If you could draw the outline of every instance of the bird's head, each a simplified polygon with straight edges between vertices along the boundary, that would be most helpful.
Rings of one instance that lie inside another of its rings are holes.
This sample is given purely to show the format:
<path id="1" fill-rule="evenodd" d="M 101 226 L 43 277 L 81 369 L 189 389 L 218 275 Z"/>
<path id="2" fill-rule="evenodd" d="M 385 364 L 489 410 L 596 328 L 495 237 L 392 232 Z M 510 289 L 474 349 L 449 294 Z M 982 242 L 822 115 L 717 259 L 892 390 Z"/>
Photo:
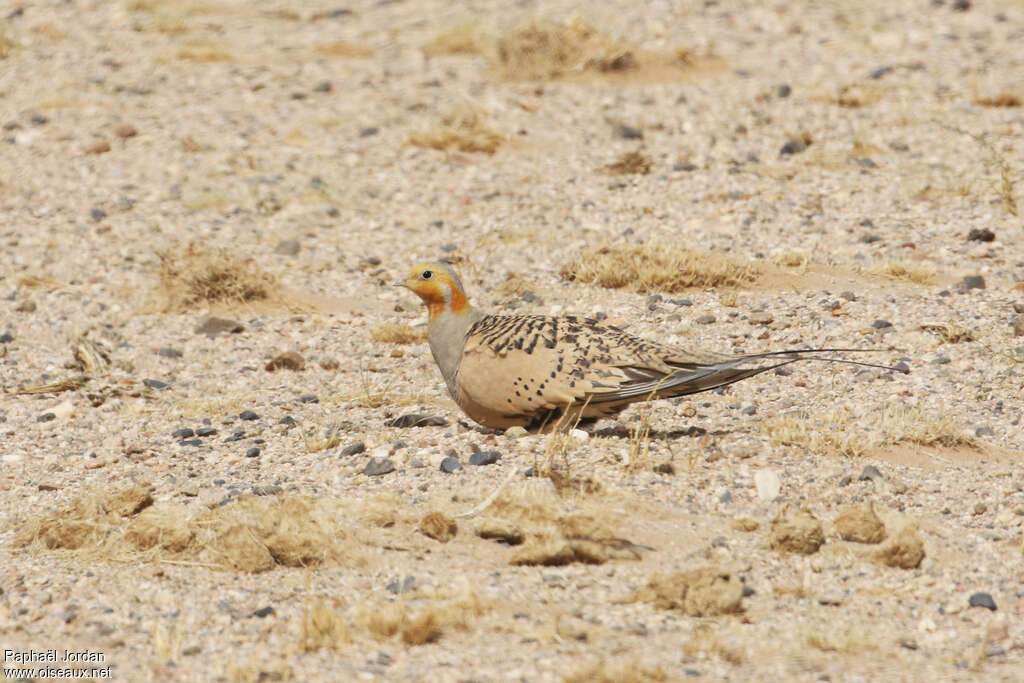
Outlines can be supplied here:
<path id="1" fill-rule="evenodd" d="M 414 292 L 426 304 L 431 321 L 446 311 L 458 314 L 466 313 L 470 308 L 458 275 L 448 264 L 424 262 L 416 265 L 405 279 L 395 283 L 398 286 L 403 286 Z"/>

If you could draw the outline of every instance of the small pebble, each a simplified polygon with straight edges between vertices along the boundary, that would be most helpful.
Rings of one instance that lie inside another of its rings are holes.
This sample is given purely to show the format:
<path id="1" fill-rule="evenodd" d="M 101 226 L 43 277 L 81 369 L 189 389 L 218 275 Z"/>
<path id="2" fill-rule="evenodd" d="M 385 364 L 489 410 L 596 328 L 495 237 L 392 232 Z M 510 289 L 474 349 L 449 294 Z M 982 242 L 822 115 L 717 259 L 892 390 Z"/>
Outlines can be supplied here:
<path id="1" fill-rule="evenodd" d="M 400 416 L 385 422 L 385 426 L 391 427 L 404 428 L 428 426 L 447 426 L 448 422 L 445 418 L 437 416 L 432 416 L 414 413 Z"/>
<path id="2" fill-rule="evenodd" d="M 156 352 L 158 356 L 166 358 L 180 358 L 184 355 L 182 351 L 171 347 L 161 347 Z"/>
<path id="3" fill-rule="evenodd" d="M 859 481 L 884 481 L 884 476 L 876 466 L 872 465 L 866 465 L 858 477 Z"/>
<path id="4" fill-rule="evenodd" d="M 893 326 L 891 322 L 887 320 L 881 319 L 876 319 L 871 325 L 876 329 L 882 329 L 889 328 Z"/>
<path id="5" fill-rule="evenodd" d="M 379 133 L 379 129 L 376 127 L 366 127 L 361 129 L 359 133 L 359 137 L 369 137 L 377 135 Z"/>
<path id="6" fill-rule="evenodd" d="M 179 439 L 186 439 L 192 437 L 197 433 L 193 429 L 189 428 L 181 428 L 172 432 L 172 437 Z"/>
<path id="7" fill-rule="evenodd" d="M 43 423 L 51 421 L 57 418 L 54 412 L 47 412 L 42 414 L 37 417 L 37 422 Z"/>
<path id="8" fill-rule="evenodd" d="M 266 606 L 253 611 L 252 616 L 259 618 L 264 618 L 271 615 L 275 614 L 275 609 L 271 606 Z"/>
<path id="9" fill-rule="evenodd" d="M 969 607 L 981 607 L 993 611 L 997 610 L 996 604 L 991 594 L 984 592 L 976 592 L 969 597 Z"/>
<path id="10" fill-rule="evenodd" d="M 362 473 L 368 476 L 379 476 L 395 471 L 394 463 L 388 458 L 373 458 L 368 462 Z"/>
<path id="11" fill-rule="evenodd" d="M 514 426 L 505 430 L 504 435 L 511 439 L 517 439 L 529 435 L 526 429 L 520 426 Z"/>
<path id="12" fill-rule="evenodd" d="M 283 369 L 294 371 L 300 371 L 305 369 L 305 360 L 301 354 L 293 351 L 287 351 L 276 356 L 266 364 L 265 370 L 272 372 Z"/>
<path id="13" fill-rule="evenodd" d="M 644 135 L 641 129 L 625 124 L 620 124 L 617 129 L 617 132 L 619 136 L 625 139 L 643 139 Z"/>
<path id="14" fill-rule="evenodd" d="M 758 498 L 763 501 L 771 501 L 778 497 L 781 489 L 781 479 L 778 473 L 774 469 L 768 468 L 757 470 L 754 476 L 754 480 Z"/>
<path id="15" fill-rule="evenodd" d="M 698 324 L 711 324 L 716 322 L 715 316 L 711 314 L 705 314 L 696 318 L 694 322 Z"/>
<path id="16" fill-rule="evenodd" d="M 470 456 L 469 463 L 475 466 L 484 466 L 497 463 L 501 457 L 501 453 L 496 450 L 490 450 L 488 451 L 482 451 L 474 453 Z"/>
<path id="17" fill-rule="evenodd" d="M 238 414 L 239 419 L 251 421 L 259 419 L 259 415 L 251 410 L 245 410 Z"/>
<path id="18" fill-rule="evenodd" d="M 777 97 L 781 98 L 785 98 L 789 97 L 792 91 L 791 86 L 787 84 L 780 84 L 776 89 L 776 93 Z"/>
<path id="19" fill-rule="evenodd" d="M 236 334 L 245 330 L 244 325 L 240 322 L 228 319 L 211 316 L 202 320 L 195 330 L 196 334 L 214 335 L 231 333 Z"/>
<path id="20" fill-rule="evenodd" d="M 403 580 L 399 581 L 397 578 L 389 582 L 386 586 L 387 590 L 397 595 L 414 591 L 416 587 L 416 579 L 412 576 L 406 576 Z"/>
<path id="21" fill-rule="evenodd" d="M 217 429 L 212 427 L 202 427 L 195 430 L 195 434 L 200 437 L 206 437 L 214 435 L 217 433 Z"/>
<path id="22" fill-rule="evenodd" d="M 807 145 L 805 142 L 797 140 L 790 140 L 784 144 L 780 150 L 780 155 L 791 155 L 801 153 L 807 149 Z"/>
<path id="23" fill-rule="evenodd" d="M 344 447 L 340 452 L 340 456 L 350 456 L 359 454 L 365 452 L 366 448 L 365 443 L 361 441 L 357 441 Z"/>
<path id="24" fill-rule="evenodd" d="M 974 289 L 986 289 L 986 283 L 984 277 L 979 275 L 971 275 L 969 276 L 965 276 L 957 286 L 958 290 L 962 291 L 966 291 Z"/>
<path id="25" fill-rule="evenodd" d="M 1013 318 L 1012 327 L 1013 325 L 1013 333 L 1015 337 L 1020 337 L 1024 336 L 1024 316 L 1018 315 Z"/>
<path id="26" fill-rule="evenodd" d="M 297 424 L 297 423 L 294 417 L 290 415 L 286 415 L 279 420 L 278 424 L 289 426 L 293 426 Z"/>
<path id="27" fill-rule="evenodd" d="M 0 343 L 8 343 L 13 342 L 14 338 L 12 334 L 8 332 L 4 332 L 3 334 L 0 334 Z"/>
<path id="28" fill-rule="evenodd" d="M 244 431 L 237 431 L 230 436 L 224 439 L 224 443 L 240 441 L 246 437 Z"/>
<path id="29" fill-rule="evenodd" d="M 319 403 L 319 399 L 317 396 L 310 394 L 299 396 L 298 401 L 301 403 L 308 404 L 312 404 Z"/>
<path id="30" fill-rule="evenodd" d="M 201 439 L 189 439 L 185 440 L 179 441 L 178 446 L 184 446 L 199 447 L 203 443 Z"/>
<path id="31" fill-rule="evenodd" d="M 158 390 L 163 390 L 168 389 L 170 385 L 160 380 L 155 379 L 151 378 L 143 379 L 143 384 L 151 388 Z"/>
<path id="32" fill-rule="evenodd" d="M 261 451 L 259 447 L 250 447 L 246 452 L 246 457 L 251 458 L 257 457 L 260 455 Z"/>
<path id="33" fill-rule="evenodd" d="M 278 255 L 293 256 L 297 255 L 301 249 L 301 243 L 295 239 L 288 240 L 283 240 L 278 243 L 273 252 Z"/>
<path id="34" fill-rule="evenodd" d="M 976 228 L 970 230 L 967 236 L 968 241 L 990 242 L 994 241 L 996 236 L 994 232 L 988 229 L 980 229 Z"/>
<path id="35" fill-rule="evenodd" d="M 90 216 L 94 222 L 98 222 L 102 220 L 107 217 L 107 212 L 100 208 L 93 208 L 90 212 Z"/>
<path id="36" fill-rule="evenodd" d="M 447 456 L 440 462 L 440 470 L 445 473 L 452 473 L 464 469 L 457 458 L 451 456 Z"/>
<path id="37" fill-rule="evenodd" d="M 995 435 L 993 428 L 986 424 L 978 425 L 975 429 L 975 436 L 980 437 L 990 437 Z"/>

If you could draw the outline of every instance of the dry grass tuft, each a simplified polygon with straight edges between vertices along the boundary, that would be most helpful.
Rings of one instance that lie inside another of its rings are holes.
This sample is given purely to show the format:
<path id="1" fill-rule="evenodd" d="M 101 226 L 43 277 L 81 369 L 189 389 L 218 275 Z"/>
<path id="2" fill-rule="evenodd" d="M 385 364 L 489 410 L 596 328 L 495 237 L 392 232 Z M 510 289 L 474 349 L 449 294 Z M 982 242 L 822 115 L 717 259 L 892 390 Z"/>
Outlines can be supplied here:
<path id="1" fill-rule="evenodd" d="M 496 40 L 493 48 L 492 63 L 504 78 L 520 80 L 553 80 L 587 71 L 601 73 L 637 69 L 636 49 L 598 31 L 578 17 L 565 23 L 560 23 L 548 20 L 536 20 L 510 30 Z"/>
<path id="2" fill-rule="evenodd" d="M 860 108 L 873 105 L 882 100 L 886 92 L 884 88 L 877 85 L 865 83 L 852 83 L 833 88 L 824 88 L 810 97 L 810 99 L 835 105 L 845 108 Z"/>
<path id="3" fill-rule="evenodd" d="M 321 601 L 309 606 L 302 617 L 301 628 L 299 639 L 299 651 L 304 652 L 311 652 L 325 648 L 336 650 L 345 644 L 351 642 L 351 632 L 346 623 L 343 615 L 332 606 Z"/>
<path id="4" fill-rule="evenodd" d="M 630 601 L 650 602 L 660 609 L 668 609 L 681 611 L 688 616 L 701 617 L 743 613 L 742 599 L 744 590 L 741 581 L 734 573 L 717 567 L 707 567 L 699 569 L 676 573 L 666 577 L 657 575 L 651 579 L 646 587 L 636 592 Z"/>
<path id="5" fill-rule="evenodd" d="M 826 652 L 837 652 L 847 654 L 862 654 L 879 649 L 877 637 L 867 630 L 852 628 L 848 628 L 841 630 L 832 630 L 816 628 L 807 632 L 805 639 L 806 646 Z"/>
<path id="6" fill-rule="evenodd" d="M 387 526 L 395 523 L 394 513 L 377 509 L 383 506 L 393 508 L 393 502 L 375 500 L 355 501 L 287 495 L 259 497 L 242 496 L 222 506 L 200 510 L 173 503 L 153 503 L 148 487 L 136 487 L 112 494 L 85 495 L 54 513 L 28 519 L 16 531 L 14 546 L 78 551 L 99 558 L 138 558 L 140 553 L 152 560 L 194 561 L 217 568 L 256 573 L 282 566 L 297 567 L 329 563 L 350 566 L 362 563 L 361 542 L 354 536 L 365 526 Z"/>
<path id="7" fill-rule="evenodd" d="M 427 339 L 426 331 L 422 329 L 416 329 L 409 325 L 405 324 L 386 323 L 386 324 L 379 325 L 370 330 L 370 336 L 374 341 L 383 343 L 404 344 L 413 344 L 425 342 Z"/>
<path id="8" fill-rule="evenodd" d="M 443 513 L 438 511 L 431 511 L 422 517 L 419 524 L 419 528 L 420 532 L 429 537 L 442 543 L 446 543 L 453 539 L 458 533 L 458 527 L 456 521 Z"/>
<path id="9" fill-rule="evenodd" d="M 815 454 L 852 457 L 863 456 L 872 449 L 904 443 L 933 447 L 958 448 L 978 448 L 979 441 L 968 434 L 949 417 L 926 413 L 922 409 L 897 407 L 887 409 L 872 419 L 856 416 L 846 411 L 832 410 L 815 415 L 804 412 L 782 414 L 763 420 L 761 429 L 774 441 L 782 445 L 802 447 Z"/>
<path id="10" fill-rule="evenodd" d="M 315 52 L 321 55 L 332 57 L 368 57 L 373 55 L 374 51 L 372 47 L 366 45 L 340 40 L 328 43 L 321 43 L 314 48 Z"/>
<path id="11" fill-rule="evenodd" d="M 722 639 L 715 631 L 712 623 L 699 623 L 693 630 L 691 636 L 683 645 L 682 652 L 690 657 L 712 655 L 719 658 L 725 662 L 738 666 L 744 662 L 745 654 L 741 643 L 734 639 Z"/>
<path id="12" fill-rule="evenodd" d="M 355 611 L 354 622 L 377 641 L 386 641 L 398 637 L 406 646 L 415 646 L 435 642 L 441 639 L 445 632 L 453 630 L 467 630 L 488 608 L 473 588 L 467 584 L 459 591 L 452 594 L 434 593 L 411 599 L 403 597 L 396 600 L 382 603 L 375 601 L 360 605 Z"/>
<path id="13" fill-rule="evenodd" d="M 21 45 L 13 38 L 3 26 L 0 26 L 0 59 L 5 59 L 11 56 L 16 49 Z"/>
<path id="14" fill-rule="evenodd" d="M 512 273 L 508 273 L 505 280 L 493 290 L 493 296 L 500 298 L 509 298 L 521 296 L 527 292 L 531 291 L 531 286 L 526 280 L 519 276 Z"/>
<path id="15" fill-rule="evenodd" d="M 602 167 L 597 170 L 598 173 L 606 175 L 645 175 L 650 173 L 652 166 L 652 162 L 649 157 L 638 151 L 631 151 L 622 154 L 615 162 Z"/>
<path id="16" fill-rule="evenodd" d="M 573 262 L 564 266 L 560 274 L 564 280 L 595 284 L 608 288 L 628 288 L 639 293 L 662 292 L 673 293 L 696 287 L 738 286 L 754 282 L 760 273 L 756 265 L 737 262 L 722 256 L 707 254 L 672 245 L 656 244 L 608 246 L 586 250 Z"/>
<path id="17" fill-rule="evenodd" d="M 868 271 L 873 274 L 897 280 L 903 280 L 923 285 L 930 285 L 936 282 L 936 271 L 934 267 L 928 264 L 899 261 L 873 265 Z"/>
<path id="18" fill-rule="evenodd" d="M 651 669 L 634 660 L 628 661 L 617 660 L 611 663 L 604 660 L 591 666 L 586 666 L 564 676 L 561 683 L 658 683 L 671 680 L 662 668 Z"/>
<path id="19" fill-rule="evenodd" d="M 325 426 L 321 429 L 314 427 L 303 434 L 303 441 L 307 453 L 314 453 L 337 447 L 341 442 L 342 438 L 341 431 L 338 426 L 333 424 Z"/>
<path id="20" fill-rule="evenodd" d="M 487 122 L 484 114 L 477 110 L 465 108 L 453 111 L 442 117 L 441 122 L 431 130 L 412 134 L 408 139 L 408 143 L 420 147 L 441 150 L 455 149 L 462 152 L 475 152 L 494 154 L 500 146 L 506 142 L 506 137 L 492 129 Z"/>
<path id="21" fill-rule="evenodd" d="M 153 291 L 160 311 L 185 311 L 218 303 L 229 304 L 252 303 L 276 299 L 277 281 L 275 277 L 259 269 L 249 260 L 243 261 L 238 259 L 227 249 L 201 247 L 193 243 L 185 249 L 173 248 L 159 252 L 158 286 Z"/>
<path id="22" fill-rule="evenodd" d="M 552 479 L 534 478 L 518 485 L 504 488 L 487 509 L 486 515 L 477 519 L 475 533 L 482 538 L 501 540 L 516 548 L 509 561 L 515 565 L 534 565 L 557 566 L 574 563 L 601 564 L 613 559 L 639 559 L 639 547 L 614 535 L 613 518 L 605 503 L 584 498 L 585 487 L 565 488 L 567 494 L 571 489 L 579 498 L 573 505 L 560 498 Z"/>
<path id="23" fill-rule="evenodd" d="M 478 24 L 474 22 L 463 22 L 449 27 L 441 31 L 432 39 L 421 47 L 422 51 L 428 57 L 448 55 L 480 54 L 485 48 L 485 40 Z"/>

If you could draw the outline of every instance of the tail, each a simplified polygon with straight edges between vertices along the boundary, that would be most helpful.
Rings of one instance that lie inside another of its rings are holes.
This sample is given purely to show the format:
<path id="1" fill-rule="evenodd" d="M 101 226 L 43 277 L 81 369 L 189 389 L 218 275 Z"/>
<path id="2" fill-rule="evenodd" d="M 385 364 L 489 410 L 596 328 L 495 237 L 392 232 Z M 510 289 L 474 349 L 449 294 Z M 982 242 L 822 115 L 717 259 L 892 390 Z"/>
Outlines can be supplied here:
<path id="1" fill-rule="evenodd" d="M 712 364 L 676 364 L 677 369 L 667 374 L 655 373 L 648 369 L 638 368 L 624 368 L 637 379 L 622 385 L 614 392 L 593 395 L 590 399 L 592 404 L 644 397 L 651 398 L 667 398 L 709 391 L 800 361 L 815 361 L 846 364 L 909 374 L 909 367 L 895 367 L 814 354 L 853 352 L 878 352 L 878 349 L 854 349 L 822 348 L 813 349 L 788 350 L 749 355 Z M 766 366 L 742 367 L 759 361 L 770 361 Z"/>

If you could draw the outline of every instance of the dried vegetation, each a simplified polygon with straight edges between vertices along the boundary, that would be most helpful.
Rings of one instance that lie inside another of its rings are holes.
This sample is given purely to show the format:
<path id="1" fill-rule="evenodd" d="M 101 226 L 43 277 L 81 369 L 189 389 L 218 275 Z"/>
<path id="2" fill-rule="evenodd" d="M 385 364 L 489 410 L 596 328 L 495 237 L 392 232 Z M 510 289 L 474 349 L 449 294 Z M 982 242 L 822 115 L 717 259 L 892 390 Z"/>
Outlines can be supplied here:
<path id="1" fill-rule="evenodd" d="M 159 264 L 157 273 L 158 283 L 152 293 L 157 309 L 163 312 L 187 312 L 217 304 L 235 305 L 274 301 L 283 302 L 276 278 L 257 267 L 251 260 L 239 260 L 227 249 L 201 247 L 193 243 L 184 248 L 171 248 L 157 253 Z"/>
<path id="2" fill-rule="evenodd" d="M 565 280 L 597 285 L 608 288 L 627 288 L 640 293 L 661 292 L 674 293 L 697 287 L 733 287 L 753 283 L 759 275 L 758 267 L 749 263 L 741 263 L 723 256 L 698 252 L 684 247 L 660 244 L 606 246 L 585 250 L 577 259 L 562 268 L 561 277 Z"/>

